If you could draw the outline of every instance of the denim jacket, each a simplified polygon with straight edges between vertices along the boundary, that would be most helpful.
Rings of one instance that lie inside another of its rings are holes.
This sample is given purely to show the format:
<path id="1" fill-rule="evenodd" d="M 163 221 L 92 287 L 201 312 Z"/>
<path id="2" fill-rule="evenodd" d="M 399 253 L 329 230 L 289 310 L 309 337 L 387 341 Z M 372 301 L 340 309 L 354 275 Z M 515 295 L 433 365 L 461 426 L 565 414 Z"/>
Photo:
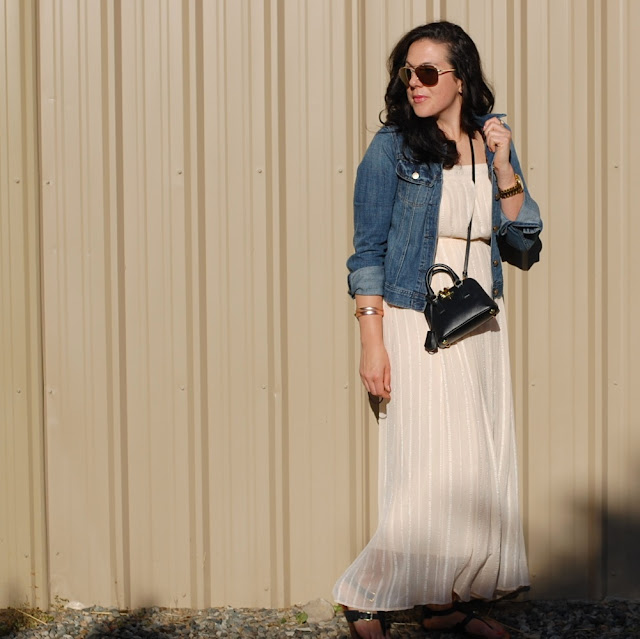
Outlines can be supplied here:
<path id="1" fill-rule="evenodd" d="M 350 295 L 382 295 L 388 304 L 423 311 L 426 305 L 425 275 L 435 258 L 442 187 L 443 168 L 441 164 L 423 164 L 411 159 L 405 151 L 402 136 L 395 127 L 383 127 L 374 137 L 358 169 L 354 195 L 354 254 L 346 261 L 349 271 L 348 282 Z M 498 187 L 493 171 L 493 154 L 485 144 L 487 164 L 492 182 L 492 216 L 491 263 L 493 283 L 492 294 L 494 298 L 503 296 L 502 262 L 498 245 L 498 236 L 503 236 L 507 243 L 519 251 L 526 251 L 532 247 L 542 228 L 538 206 L 530 196 L 523 177 L 525 199 L 516 221 L 511 221 L 502 213 L 500 201 L 495 199 Z M 522 177 L 522 172 L 513 144 L 511 150 L 511 163 L 515 172 Z M 491 114 L 476 118 L 481 126 L 488 118 L 505 116 Z"/>

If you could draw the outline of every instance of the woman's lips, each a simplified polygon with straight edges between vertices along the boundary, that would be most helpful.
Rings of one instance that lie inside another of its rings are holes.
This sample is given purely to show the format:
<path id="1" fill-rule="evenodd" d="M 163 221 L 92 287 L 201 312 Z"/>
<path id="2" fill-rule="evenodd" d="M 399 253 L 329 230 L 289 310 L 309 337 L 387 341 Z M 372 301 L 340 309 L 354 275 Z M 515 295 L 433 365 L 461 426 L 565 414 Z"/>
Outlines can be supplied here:
<path id="1" fill-rule="evenodd" d="M 417 94 L 419 95 L 414 95 L 412 98 L 415 104 L 416 103 L 420 103 L 425 101 L 426 99 L 427 101 L 427 96 Z"/>

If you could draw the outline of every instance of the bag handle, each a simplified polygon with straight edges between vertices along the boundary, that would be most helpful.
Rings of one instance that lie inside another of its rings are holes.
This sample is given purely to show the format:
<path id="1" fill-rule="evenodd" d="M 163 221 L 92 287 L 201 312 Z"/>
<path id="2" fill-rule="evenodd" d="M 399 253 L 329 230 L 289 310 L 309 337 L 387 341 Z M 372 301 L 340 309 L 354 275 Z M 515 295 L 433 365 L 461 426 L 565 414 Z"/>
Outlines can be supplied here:
<path id="1" fill-rule="evenodd" d="M 432 303 L 436 302 L 437 298 L 437 294 L 433 290 L 431 286 L 431 281 L 434 274 L 441 272 L 447 273 L 451 278 L 455 286 L 458 287 L 462 284 L 462 280 L 458 276 L 453 270 L 452 268 L 445 264 L 439 263 L 431 266 L 428 270 L 426 276 L 426 286 L 427 300 Z"/>

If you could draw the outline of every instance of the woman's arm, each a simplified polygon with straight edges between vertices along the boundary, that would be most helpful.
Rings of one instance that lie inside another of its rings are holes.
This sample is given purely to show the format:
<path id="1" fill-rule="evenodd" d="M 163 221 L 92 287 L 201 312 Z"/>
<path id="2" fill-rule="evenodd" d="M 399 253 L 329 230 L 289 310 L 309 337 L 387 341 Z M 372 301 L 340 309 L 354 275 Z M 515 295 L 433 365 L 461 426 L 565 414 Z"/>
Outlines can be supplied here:
<path id="1" fill-rule="evenodd" d="M 388 237 L 397 187 L 395 148 L 395 134 L 387 129 L 383 129 L 376 134 L 366 152 L 358 168 L 354 192 L 354 232 L 353 241 L 355 253 L 347 260 L 349 292 L 353 298 L 356 294 L 365 295 L 382 295 L 384 287 L 384 265 L 386 254 Z"/>
<path id="2" fill-rule="evenodd" d="M 358 312 L 361 343 L 360 377 L 367 391 L 371 394 L 386 399 L 390 399 L 390 367 L 388 355 L 383 342 L 383 316 L 384 265 L 386 254 L 388 236 L 397 187 L 395 136 L 389 129 L 382 129 L 373 139 L 358 168 L 354 194 L 354 253 L 347 262 L 349 273 L 349 292 L 356 301 L 356 310 L 367 307 L 378 309 L 378 313 L 362 315 Z"/>
<path id="3" fill-rule="evenodd" d="M 483 131 L 487 145 L 494 154 L 493 168 L 499 190 L 506 190 L 516 185 L 515 172 L 510 160 L 511 150 L 511 131 L 497 118 L 490 118 L 484 125 Z M 516 220 L 526 197 L 523 192 L 501 200 L 501 208 L 504 215 L 510 220 Z"/>
<path id="4" fill-rule="evenodd" d="M 382 325 L 383 319 L 383 297 L 376 295 L 356 295 L 356 309 L 371 307 L 379 309 L 380 314 L 362 315 L 359 319 L 361 343 L 360 376 L 367 391 L 371 394 L 389 400 L 391 391 L 390 378 L 390 365 L 388 355 L 384 345 Z"/>

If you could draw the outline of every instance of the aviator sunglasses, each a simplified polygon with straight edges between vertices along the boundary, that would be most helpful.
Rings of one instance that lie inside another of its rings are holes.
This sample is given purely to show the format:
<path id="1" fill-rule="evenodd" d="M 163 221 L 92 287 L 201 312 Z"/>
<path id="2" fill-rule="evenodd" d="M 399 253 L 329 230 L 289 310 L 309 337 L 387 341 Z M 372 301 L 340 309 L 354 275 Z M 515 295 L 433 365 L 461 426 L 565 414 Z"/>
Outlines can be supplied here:
<path id="1" fill-rule="evenodd" d="M 404 85 L 408 87 L 411 79 L 412 73 L 415 73 L 421 84 L 427 87 L 431 87 L 437 85 L 440 75 L 446 73 L 453 72 L 457 69 L 448 69 L 440 70 L 436 67 L 430 64 L 422 64 L 414 68 L 408 66 L 404 66 L 399 69 L 398 74 Z"/>

